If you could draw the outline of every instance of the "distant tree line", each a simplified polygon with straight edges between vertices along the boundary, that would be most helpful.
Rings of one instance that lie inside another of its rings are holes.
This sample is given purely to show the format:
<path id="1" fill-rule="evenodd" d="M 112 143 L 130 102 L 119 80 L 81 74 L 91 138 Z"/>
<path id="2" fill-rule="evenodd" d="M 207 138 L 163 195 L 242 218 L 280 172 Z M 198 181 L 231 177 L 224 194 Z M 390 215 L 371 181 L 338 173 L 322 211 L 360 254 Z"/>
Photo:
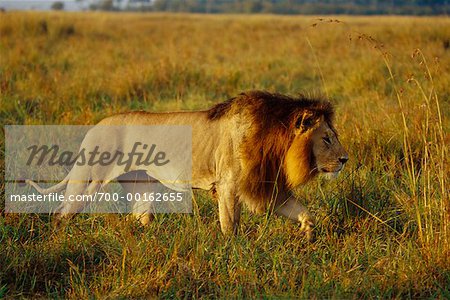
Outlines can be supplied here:
<path id="1" fill-rule="evenodd" d="M 316 0 L 155 0 L 151 6 L 145 6 L 138 8 L 134 8 L 134 10 L 166 11 L 173 12 L 214 13 L 263 13 L 286 14 L 361 14 L 365 15 L 382 14 L 434 15 L 439 14 L 448 14 L 450 11 L 450 0 L 340 0 L 324 0 L 320 1 Z"/>
<path id="2" fill-rule="evenodd" d="M 51 9 L 56 10 L 63 10 L 64 8 L 64 2 L 58 1 L 56 2 L 55 2 L 51 5 Z"/>

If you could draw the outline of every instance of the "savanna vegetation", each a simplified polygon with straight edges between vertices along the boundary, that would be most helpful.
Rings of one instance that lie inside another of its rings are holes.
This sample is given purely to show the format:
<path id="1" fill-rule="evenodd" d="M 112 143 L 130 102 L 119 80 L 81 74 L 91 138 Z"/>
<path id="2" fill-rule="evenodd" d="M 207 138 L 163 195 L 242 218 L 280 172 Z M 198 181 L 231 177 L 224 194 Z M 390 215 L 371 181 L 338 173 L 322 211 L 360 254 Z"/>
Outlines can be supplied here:
<path id="1" fill-rule="evenodd" d="M 330 182 L 320 178 L 295 192 L 316 216 L 317 242 L 307 243 L 299 230 L 298 225 L 277 216 L 256 216 L 245 211 L 238 236 L 227 238 L 220 233 L 216 203 L 205 193 L 194 193 L 194 212 L 189 215 L 161 215 L 145 229 L 124 215 L 79 215 L 66 224 L 55 227 L 47 215 L 5 214 L 1 203 L 0 228 L 0 297 L 129 298 L 153 297 L 190 298 L 243 298 L 258 297 L 327 298 L 450 298 L 450 217 L 448 144 L 450 140 L 450 20 L 445 18 L 379 17 L 343 17 L 323 20 L 315 17 L 141 14 L 8 12 L 0 15 L 0 124 L 93 124 L 114 113 L 141 109 L 154 111 L 203 109 L 245 90 L 260 89 L 291 94 L 302 93 L 321 94 L 331 99 L 337 108 L 336 126 L 351 159 L 339 179 Z M 4 140 L 2 136 L 1 143 L 2 171 L 4 163 Z"/>

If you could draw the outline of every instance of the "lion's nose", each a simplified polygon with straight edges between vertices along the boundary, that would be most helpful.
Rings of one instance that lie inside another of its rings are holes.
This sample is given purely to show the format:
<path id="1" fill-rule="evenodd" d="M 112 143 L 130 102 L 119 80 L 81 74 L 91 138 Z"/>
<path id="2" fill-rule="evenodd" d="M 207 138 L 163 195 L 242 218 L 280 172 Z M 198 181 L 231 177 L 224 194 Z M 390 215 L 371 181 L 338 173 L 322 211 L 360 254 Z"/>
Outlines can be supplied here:
<path id="1" fill-rule="evenodd" d="M 348 160 L 349 159 L 348 156 L 343 156 L 339 158 L 339 161 L 343 164 L 345 164 Z"/>

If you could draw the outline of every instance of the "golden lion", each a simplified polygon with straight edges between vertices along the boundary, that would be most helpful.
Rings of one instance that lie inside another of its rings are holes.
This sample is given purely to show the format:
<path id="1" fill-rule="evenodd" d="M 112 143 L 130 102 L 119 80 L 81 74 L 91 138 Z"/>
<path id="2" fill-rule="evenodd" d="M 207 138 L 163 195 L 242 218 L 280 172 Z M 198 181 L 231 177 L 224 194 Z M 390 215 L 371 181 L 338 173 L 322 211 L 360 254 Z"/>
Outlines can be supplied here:
<path id="1" fill-rule="evenodd" d="M 180 124 L 192 126 L 192 187 L 212 191 L 218 201 L 220 224 L 223 233 L 237 232 L 242 202 L 254 212 L 263 212 L 270 209 L 279 214 L 300 222 L 302 231 L 311 239 L 313 222 L 308 210 L 294 199 L 290 193 L 293 188 L 310 180 L 319 173 L 337 175 L 348 160 L 348 155 L 340 143 L 332 123 L 333 109 L 329 102 L 307 99 L 303 97 L 296 99 L 282 95 L 259 91 L 243 93 L 206 111 L 163 113 L 135 112 L 119 114 L 102 120 L 98 125 L 169 125 Z M 56 192 L 65 188 L 67 193 L 92 193 L 99 188 L 98 183 L 93 183 L 82 191 L 75 191 L 70 182 L 70 174 L 77 171 L 75 166 L 63 181 L 51 188 L 42 189 L 34 182 L 29 180 L 25 181 L 42 193 Z M 132 180 L 158 180 L 158 176 L 144 169 L 132 174 L 124 174 L 114 173 L 114 176 L 121 175 L 119 179 L 126 191 L 145 193 L 150 191 L 142 189 L 137 192 Z M 84 202 L 65 202 L 60 210 L 61 216 L 66 216 L 83 208 Z M 115 149 L 125 149 L 125 137 L 113 137 L 108 137 Z M 142 223 L 148 223 L 152 216 L 149 211 L 145 213 L 135 213 Z"/>

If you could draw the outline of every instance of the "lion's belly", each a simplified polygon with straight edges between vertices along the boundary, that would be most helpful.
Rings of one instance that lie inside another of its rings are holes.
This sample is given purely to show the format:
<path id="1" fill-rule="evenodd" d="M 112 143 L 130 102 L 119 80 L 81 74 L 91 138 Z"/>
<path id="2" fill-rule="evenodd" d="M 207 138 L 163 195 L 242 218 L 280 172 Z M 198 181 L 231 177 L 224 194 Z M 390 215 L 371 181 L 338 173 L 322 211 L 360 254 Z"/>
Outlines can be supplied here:
<path id="1" fill-rule="evenodd" d="M 192 182 L 192 188 L 196 189 L 209 190 L 212 188 L 215 180 L 215 178 L 211 177 L 200 177 L 196 179 L 193 179 Z"/>

